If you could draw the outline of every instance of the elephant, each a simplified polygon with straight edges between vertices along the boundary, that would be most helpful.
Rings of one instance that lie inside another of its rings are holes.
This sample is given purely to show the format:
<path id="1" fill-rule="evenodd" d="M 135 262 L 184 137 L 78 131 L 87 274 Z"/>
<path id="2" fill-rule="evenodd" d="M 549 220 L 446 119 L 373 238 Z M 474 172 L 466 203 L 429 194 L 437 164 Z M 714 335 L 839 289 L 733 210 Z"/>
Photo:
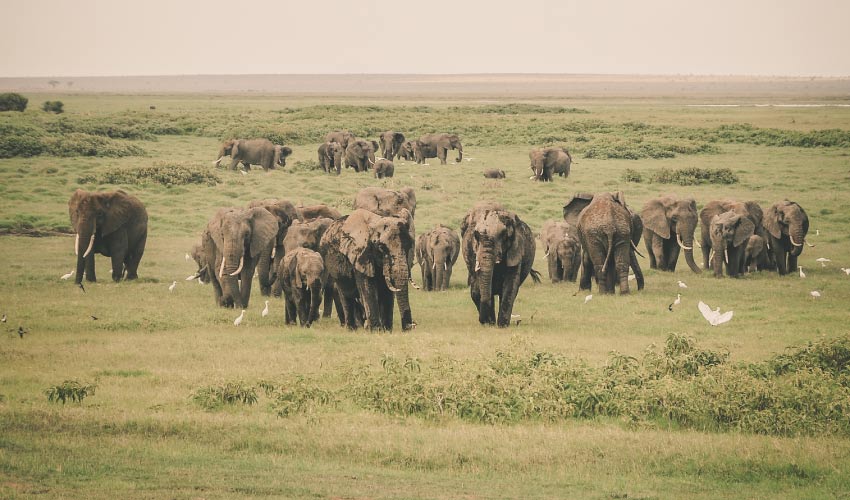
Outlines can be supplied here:
<path id="1" fill-rule="evenodd" d="M 410 231 L 413 216 L 405 208 L 396 216 L 382 216 L 363 209 L 356 209 L 350 214 L 332 222 L 321 239 L 320 250 L 329 275 L 333 280 L 342 306 L 345 325 L 350 329 L 356 329 L 362 326 L 374 330 L 392 330 L 394 299 L 397 299 L 402 329 L 406 331 L 415 327 L 408 297 L 408 282 L 410 278 L 410 268 L 407 256 L 411 254 L 414 243 Z"/>
<path id="2" fill-rule="evenodd" d="M 744 265 L 747 272 L 755 272 L 759 267 L 760 263 L 763 263 L 766 258 L 766 242 L 761 236 L 754 234 L 748 240 L 744 252 Z"/>
<path id="3" fill-rule="evenodd" d="M 220 306 L 244 309 L 248 306 L 254 273 L 257 271 L 261 288 L 270 289 L 271 285 L 270 278 L 271 254 L 274 249 L 279 226 L 277 217 L 261 206 L 247 209 L 233 208 L 221 208 L 209 222 L 203 236 L 203 247 L 205 264 L 211 273 L 216 303 Z"/>
<path id="4" fill-rule="evenodd" d="M 417 164 L 425 164 L 426 159 L 431 158 L 436 158 L 438 150 L 436 146 L 427 144 L 419 140 L 415 140 L 411 145 L 413 154 L 413 158 Z"/>
<path id="5" fill-rule="evenodd" d="M 426 265 L 423 269 L 423 281 L 427 278 L 425 290 L 448 290 L 453 268 L 460 254 L 460 239 L 455 231 L 448 227 L 440 224 L 436 226 L 429 232 L 422 235 L 422 241 L 425 247 L 418 249 L 420 254 L 424 253 Z"/>
<path id="6" fill-rule="evenodd" d="M 645 228 L 643 234 L 651 269 L 658 269 L 662 271 L 675 271 L 680 249 L 684 251 L 686 263 L 694 273 L 700 274 L 701 270 L 694 260 L 693 250 L 695 230 L 699 219 L 695 200 L 691 198 L 679 198 L 674 195 L 666 195 L 646 201 L 640 215 Z"/>
<path id="7" fill-rule="evenodd" d="M 308 221 L 322 217 L 336 220 L 342 216 L 339 211 L 325 204 L 315 204 L 317 205 L 303 206 L 299 206 L 295 208 L 298 214 L 298 218 L 302 221 Z"/>
<path id="8" fill-rule="evenodd" d="M 381 133 L 379 137 L 380 141 L 381 155 L 388 160 L 393 160 L 400 156 L 401 148 L 402 145 L 405 141 L 405 136 L 401 133 L 393 131 L 386 131 Z"/>
<path id="9" fill-rule="evenodd" d="M 796 202 L 785 200 L 776 203 L 769 208 L 763 219 L 763 223 L 769 256 L 776 266 L 781 276 L 796 269 L 798 258 L 801 253 L 809 227 L 809 219 L 804 209 Z"/>
<path id="10" fill-rule="evenodd" d="M 376 178 L 393 177 L 394 173 L 394 166 L 393 162 L 387 159 L 382 158 L 376 160 L 373 166 L 374 173 Z"/>
<path id="11" fill-rule="evenodd" d="M 559 221 L 546 221 L 543 226 L 540 235 L 548 265 L 549 277 L 554 284 L 563 281 L 575 282 L 577 277 L 581 262 L 581 249 L 575 227 L 565 222 Z"/>
<path id="12" fill-rule="evenodd" d="M 341 130 L 336 130 L 325 135 L 325 142 L 336 142 L 341 145 L 343 149 L 347 148 L 350 142 L 352 142 L 356 139 L 354 135 L 350 131 L 346 130 L 340 131 Z"/>
<path id="13" fill-rule="evenodd" d="M 319 217 L 306 222 L 296 221 L 289 228 L 283 241 L 283 255 L 288 255 L 295 250 L 299 248 L 306 248 L 315 251 L 319 251 L 319 244 L 323 235 L 334 219 Z M 332 280 L 324 279 L 324 304 L 323 317 L 330 317 L 334 303 L 337 303 L 337 312 L 342 322 L 342 311 L 338 297 L 334 297 L 333 293 L 334 289 Z"/>
<path id="14" fill-rule="evenodd" d="M 708 269 L 711 265 L 710 260 L 712 249 L 712 241 L 710 228 L 713 217 L 728 211 L 733 211 L 738 214 L 747 217 L 754 227 L 754 233 L 765 239 L 769 244 L 763 224 L 763 212 L 758 203 L 751 201 L 742 202 L 731 200 L 715 200 L 707 203 L 699 213 L 704 269 Z M 735 276 L 745 273 L 743 258 L 736 258 L 738 268 L 729 274 Z"/>
<path id="15" fill-rule="evenodd" d="M 274 144 L 266 138 L 246 140 L 242 139 L 225 141 L 219 149 L 219 158 L 213 163 L 218 167 L 224 156 L 230 155 L 232 159 L 230 169 L 235 170 L 240 162 L 244 165 L 246 170 L 250 170 L 250 165 L 260 165 L 266 171 L 273 169 L 278 165 L 285 167 L 287 157 L 292 154 L 292 149 L 288 147 Z"/>
<path id="16" fill-rule="evenodd" d="M 379 146 L 377 142 L 357 139 L 350 142 L 346 148 L 345 153 L 345 160 L 346 166 L 354 168 L 356 172 L 363 172 L 369 169 L 369 166 L 375 164 L 375 152 Z"/>
<path id="17" fill-rule="evenodd" d="M 478 311 L 479 323 L 501 327 L 509 327 L 514 303 L 520 287 L 530 274 L 534 282 L 540 283 L 539 273 L 532 269 L 535 253 L 535 243 L 531 228 L 514 213 L 504 209 L 499 203 L 479 202 L 468 211 L 461 225 L 463 257 L 469 272 L 468 282 L 471 298 Z M 499 296 L 498 317 L 495 311 L 495 296 Z"/>
<path id="18" fill-rule="evenodd" d="M 272 263 L 268 267 L 270 275 L 267 281 L 261 280 L 261 293 L 264 297 L 271 294 L 270 284 L 274 282 L 276 273 L 280 263 L 285 254 L 284 250 L 283 241 L 291 224 L 300 218 L 296 209 L 290 201 L 279 199 L 264 199 L 262 200 L 254 200 L 248 203 L 247 207 L 248 209 L 259 207 L 264 208 L 277 218 L 278 225 L 274 247 L 271 254 Z M 262 285 L 265 281 L 268 285 L 266 286 Z"/>
<path id="19" fill-rule="evenodd" d="M 415 216 L 416 204 L 416 200 L 415 191 L 410 187 L 404 187 L 397 191 L 393 191 L 378 187 L 367 187 L 359 191 L 354 200 L 353 208 L 359 208 L 368 210 L 377 214 L 386 216 L 397 215 L 401 209 L 405 209 L 410 212 L 411 216 Z"/>
<path id="20" fill-rule="evenodd" d="M 430 233 L 423 233 L 417 237 L 415 245 L 416 260 L 420 267 L 422 279 L 421 289 L 425 291 L 430 291 L 434 290 L 433 273 L 432 274 L 433 264 L 430 253 L 428 250 L 428 237 Z"/>
<path id="21" fill-rule="evenodd" d="M 643 289 L 644 279 L 636 254 L 643 227 L 640 217 L 627 206 L 622 192 L 612 193 L 605 192 L 596 194 L 578 193 L 571 198 L 564 207 L 564 221 L 575 225 L 582 250 L 582 269 L 580 283 L 580 290 L 591 289 L 591 278 L 594 278 L 601 293 L 606 294 L 614 293 L 615 285 L 619 283 L 620 295 L 630 293 L 628 280 L 629 268 L 634 271 L 639 290 Z"/>
<path id="22" fill-rule="evenodd" d="M 202 284 L 207 284 L 211 281 L 209 268 L 206 265 L 204 258 L 203 247 L 202 243 L 193 245 L 193 246 L 189 255 L 198 267 L 197 273 L 189 278 L 194 279 L 199 279 Z M 202 237 L 202 241 L 203 243 L 203 235 Z"/>
<path id="23" fill-rule="evenodd" d="M 731 210 L 712 217 L 709 230 L 713 255 L 710 259 L 713 267 L 715 277 L 722 277 L 724 261 L 727 273 L 730 277 L 737 277 L 741 275 L 744 264 L 744 255 L 747 242 L 754 233 L 755 227 L 751 220 L 746 216 Z"/>
<path id="24" fill-rule="evenodd" d="M 95 193 L 77 189 L 68 200 L 68 207 L 71 224 L 76 234 L 74 249 L 76 256 L 75 284 L 81 287 L 84 274 L 87 281 L 96 282 L 94 253 L 98 253 L 111 258 L 112 268 L 112 279 L 117 282 L 124 278 L 128 280 L 136 279 L 139 265 L 144 253 L 146 243 L 148 215 L 144 204 L 137 198 L 122 190 Z"/>
<path id="25" fill-rule="evenodd" d="M 562 177 L 568 177 L 572 160 L 570 153 L 566 148 L 556 147 L 548 147 L 532 149 L 529 154 L 531 164 L 530 167 L 533 173 L 532 179 L 545 182 L 551 182 L 555 173 Z"/>
<path id="26" fill-rule="evenodd" d="M 343 156 L 345 152 L 345 148 L 338 142 L 326 142 L 318 147 L 318 159 L 321 167 L 325 173 L 329 173 L 336 172 L 337 175 L 340 175 L 343 161 Z"/>
<path id="27" fill-rule="evenodd" d="M 319 311 L 325 286 L 326 274 L 322 257 L 318 252 L 303 247 L 299 247 L 288 253 L 280 263 L 277 273 L 278 278 L 275 283 L 275 296 L 283 292 L 285 303 L 285 324 L 295 324 L 296 318 L 302 327 L 308 327 L 319 319 Z"/>
<path id="28" fill-rule="evenodd" d="M 419 138 L 420 143 L 426 147 L 436 149 L 436 157 L 440 159 L 440 163 L 444 165 L 446 164 L 447 151 L 457 149 L 458 155 L 455 161 L 459 164 L 462 160 L 463 154 L 463 148 L 460 139 L 456 134 L 440 133 L 424 134 Z"/>
<path id="29" fill-rule="evenodd" d="M 407 161 L 415 161 L 414 143 L 418 141 L 405 140 L 400 146 L 398 152 L 398 156 Z"/>
<path id="30" fill-rule="evenodd" d="M 506 178 L 505 171 L 497 169 L 485 169 L 483 173 L 485 178 L 496 179 L 502 179 Z"/>

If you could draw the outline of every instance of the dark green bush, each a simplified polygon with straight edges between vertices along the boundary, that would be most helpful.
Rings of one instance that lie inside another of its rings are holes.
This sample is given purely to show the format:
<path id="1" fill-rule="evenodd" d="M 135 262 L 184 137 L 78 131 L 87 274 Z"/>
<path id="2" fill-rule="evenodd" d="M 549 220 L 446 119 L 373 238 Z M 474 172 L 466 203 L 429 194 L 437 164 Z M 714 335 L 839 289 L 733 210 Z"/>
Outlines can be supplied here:
<path id="1" fill-rule="evenodd" d="M 679 169 L 669 169 L 663 168 L 659 171 L 651 175 L 650 180 L 657 183 L 668 184 L 688 185 L 709 184 L 733 184 L 739 181 L 738 177 L 728 168 L 711 169 L 694 167 Z"/>
<path id="2" fill-rule="evenodd" d="M 60 114 L 64 112 L 64 105 L 62 101 L 45 101 L 42 106 L 42 110 L 46 112 L 51 112 L 56 114 Z"/>
<path id="3" fill-rule="evenodd" d="M 28 98 L 16 93 L 2 93 L 0 96 L 0 112 L 5 111 L 15 111 L 22 112 L 26 109 L 28 102 Z"/>
<path id="4" fill-rule="evenodd" d="M 114 157 L 137 156 L 145 154 L 145 150 L 136 145 L 125 142 L 113 140 L 109 138 L 81 133 L 69 133 L 56 136 L 50 136 L 42 139 L 44 146 L 44 153 L 62 157 L 83 156 Z"/>
<path id="5" fill-rule="evenodd" d="M 103 173 L 86 175 L 79 178 L 78 182 L 85 184 L 95 183 L 100 184 L 130 185 L 149 184 L 157 184 L 168 186 L 195 184 L 214 186 L 222 180 L 212 171 L 202 168 L 170 163 L 158 163 L 150 167 L 114 169 Z"/>

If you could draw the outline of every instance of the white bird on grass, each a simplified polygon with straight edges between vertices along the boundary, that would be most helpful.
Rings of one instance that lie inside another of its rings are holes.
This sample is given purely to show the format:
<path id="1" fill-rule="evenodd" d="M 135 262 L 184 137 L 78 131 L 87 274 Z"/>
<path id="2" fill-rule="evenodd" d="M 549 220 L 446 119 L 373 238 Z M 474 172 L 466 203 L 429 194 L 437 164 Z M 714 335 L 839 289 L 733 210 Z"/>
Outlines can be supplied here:
<path id="1" fill-rule="evenodd" d="M 628 277 L 628 281 L 632 281 L 635 280 L 635 275 L 633 274 L 629 274 Z"/>
<path id="2" fill-rule="evenodd" d="M 816 229 L 816 236 L 819 236 L 819 229 Z"/>
<path id="3" fill-rule="evenodd" d="M 806 274 L 804 273 L 803 268 L 802 266 L 798 266 L 799 270 L 799 274 L 800 278 L 806 278 Z"/>
<path id="4" fill-rule="evenodd" d="M 820 292 L 815 290 L 816 291 L 811 291 L 810 294 L 814 300 L 820 297 L 822 297 L 821 296 Z"/>
<path id="5" fill-rule="evenodd" d="M 841 268 L 841 272 L 842 270 L 846 275 L 850 275 L 850 268 Z"/>
<path id="6" fill-rule="evenodd" d="M 680 305 L 681 301 L 681 294 L 677 292 L 677 298 L 668 306 L 668 310 L 672 312 L 673 311 L 673 307 L 676 306 Z"/>
<path id="7" fill-rule="evenodd" d="M 74 271 L 72 269 L 72 271 L 68 273 L 61 276 L 61 280 L 66 280 L 73 276 L 74 275 Z"/>
<path id="8" fill-rule="evenodd" d="M 585 297 L 584 304 L 587 304 L 591 299 L 592 301 L 593 296 L 594 295 L 590 294 Z"/>
<path id="9" fill-rule="evenodd" d="M 240 170 L 240 174 L 244 176 L 248 174 L 247 173 L 245 170 Z"/>
<path id="10" fill-rule="evenodd" d="M 0 322 L 5 323 L 7 322 L 7 318 L 6 314 L 3 314 L 2 318 L 0 318 Z"/>
<path id="11" fill-rule="evenodd" d="M 708 305 L 699 300 L 698 307 L 704 317 L 712 326 L 716 326 L 731 320 L 733 316 L 733 311 L 729 311 L 721 314 L 719 306 L 713 311 Z"/>
<path id="12" fill-rule="evenodd" d="M 233 322 L 234 326 L 239 326 L 244 318 L 245 310 L 242 310 L 241 313 Z"/>
<path id="13" fill-rule="evenodd" d="M 682 281 L 680 280 L 676 283 L 678 283 L 679 288 L 683 288 L 685 289 L 689 287 Z"/>
<path id="14" fill-rule="evenodd" d="M 178 281 L 173 281 L 171 285 L 168 287 L 169 291 L 170 292 L 174 292 L 172 291 L 176 288 L 177 282 Z"/>
<path id="15" fill-rule="evenodd" d="M 199 276 L 194 275 L 191 275 L 186 278 L 185 277 L 185 281 L 191 281 L 195 279 Z"/>
<path id="16" fill-rule="evenodd" d="M 826 263 L 831 261 L 830 259 L 821 257 L 823 258 L 819 258 L 815 261 L 820 263 L 822 267 L 826 267 Z"/>
<path id="17" fill-rule="evenodd" d="M 266 300 L 264 309 L 262 311 L 261 315 L 262 317 L 266 317 L 269 313 L 269 302 L 270 301 Z"/>
<path id="18" fill-rule="evenodd" d="M 191 261 L 192 258 L 191 257 L 187 252 L 184 257 L 187 262 L 190 261 Z"/>

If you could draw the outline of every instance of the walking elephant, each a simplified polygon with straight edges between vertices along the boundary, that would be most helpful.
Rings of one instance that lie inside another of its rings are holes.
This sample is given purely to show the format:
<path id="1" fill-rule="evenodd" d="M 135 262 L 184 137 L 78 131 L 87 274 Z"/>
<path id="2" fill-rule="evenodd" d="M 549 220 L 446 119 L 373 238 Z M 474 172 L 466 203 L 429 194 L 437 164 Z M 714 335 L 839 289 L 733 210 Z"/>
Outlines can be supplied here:
<path id="1" fill-rule="evenodd" d="M 345 152 L 345 148 L 340 144 L 336 142 L 326 142 L 318 147 L 318 159 L 321 167 L 325 173 L 335 173 L 340 176 L 343 160 L 343 156 Z"/>
<path id="2" fill-rule="evenodd" d="M 448 150 L 458 149 L 458 155 L 455 161 L 459 163 L 462 161 L 463 153 L 463 149 L 462 144 L 459 138 L 456 134 L 440 133 L 433 133 L 421 136 L 419 140 L 422 147 L 434 149 L 436 153 L 436 157 L 439 158 L 441 164 L 445 165 Z"/>
<path id="3" fill-rule="evenodd" d="M 543 226 L 540 235 L 547 260 L 549 277 L 554 284 L 563 281 L 576 282 L 581 260 L 581 249 L 575 227 L 565 222 L 559 221 L 546 221 Z"/>
<path id="4" fill-rule="evenodd" d="M 570 153 L 566 148 L 556 147 L 548 147 L 532 149 L 529 154 L 533 174 L 532 178 L 537 181 L 550 182 L 553 180 L 553 174 L 557 174 L 562 177 L 568 177 L 572 160 Z"/>
<path id="5" fill-rule="evenodd" d="M 425 161 L 429 158 L 437 158 L 438 154 L 438 150 L 436 146 L 425 143 L 419 140 L 416 140 L 411 143 L 413 158 L 417 164 L 425 164 Z"/>
<path id="6" fill-rule="evenodd" d="M 744 267 L 747 272 L 755 272 L 766 259 L 766 242 L 761 236 L 753 234 L 748 240 L 744 252 Z"/>
<path id="7" fill-rule="evenodd" d="M 339 211 L 325 204 L 317 204 L 315 205 L 295 207 L 298 214 L 298 218 L 303 221 L 308 221 L 322 217 L 336 220 L 342 216 Z"/>
<path id="8" fill-rule="evenodd" d="M 744 255 L 747 242 L 754 233 L 755 227 L 751 220 L 746 216 L 730 210 L 712 217 L 710 225 L 710 237 L 712 250 L 711 263 L 715 277 L 722 277 L 724 262 L 726 267 L 727 274 L 731 277 L 741 276 L 744 265 Z"/>
<path id="9" fill-rule="evenodd" d="M 240 162 L 244 165 L 246 170 L 250 170 L 250 165 L 260 165 L 266 172 L 279 166 L 285 167 L 287 157 L 292 154 L 292 149 L 288 147 L 274 144 L 267 139 L 235 139 L 226 141 L 220 146 L 218 158 L 214 163 L 218 167 L 223 157 L 229 155 L 232 159 L 230 169 L 235 170 Z"/>
<path id="10" fill-rule="evenodd" d="M 387 177 L 394 177 L 394 166 L 393 162 L 387 159 L 382 158 L 376 160 L 373 166 L 373 170 L 375 174 L 375 177 L 379 179 Z"/>
<path id="11" fill-rule="evenodd" d="M 540 282 L 539 273 L 532 269 L 535 253 L 535 243 L 531 229 L 514 213 L 505 209 L 497 203 L 480 202 L 467 212 L 461 227 L 463 256 L 469 272 L 468 282 L 472 300 L 478 311 L 480 323 L 505 327 L 509 326 L 514 303 L 520 287 L 530 274 L 535 282 Z M 499 297 L 498 315 L 496 314 L 495 296 Z"/>
<path id="12" fill-rule="evenodd" d="M 283 242 L 289 228 L 293 222 L 298 220 L 299 216 L 297 211 L 290 201 L 279 199 L 265 199 L 261 200 L 252 200 L 247 206 L 248 209 L 259 207 L 265 209 L 277 219 L 277 228 L 274 245 L 270 257 L 273 261 L 268 265 L 269 275 L 268 280 L 260 280 L 261 286 L 261 293 L 264 297 L 270 295 L 271 291 L 270 285 L 274 282 L 276 273 L 280 263 L 284 256 L 284 249 Z"/>
<path id="13" fill-rule="evenodd" d="M 201 243 L 193 245 L 190 254 L 191 259 L 196 263 L 198 269 L 194 275 L 190 276 L 187 280 L 191 280 L 198 279 L 203 284 L 208 284 L 210 281 L 210 272 L 204 259 L 203 246 Z M 202 241 L 203 243 L 203 235 L 202 237 Z"/>
<path id="14" fill-rule="evenodd" d="M 296 221 L 289 228 L 283 242 L 283 250 L 282 254 L 287 255 L 299 248 L 306 248 L 315 251 L 319 251 L 319 244 L 323 235 L 334 219 L 319 217 L 306 222 Z M 327 277 L 324 281 L 324 304 L 323 317 L 330 317 L 333 305 L 337 303 L 337 312 L 342 323 L 343 319 L 338 297 L 334 297 L 334 292 L 333 281 Z"/>
<path id="15" fill-rule="evenodd" d="M 354 135 L 350 131 L 346 130 L 336 130 L 325 135 L 325 142 L 337 142 L 345 149 L 350 143 L 356 139 Z"/>
<path id="16" fill-rule="evenodd" d="M 765 228 L 763 226 L 763 212 L 760 206 L 754 201 L 739 202 L 732 200 L 715 200 L 707 203 L 699 213 L 704 269 L 714 268 L 710 261 L 712 251 L 711 222 L 715 216 L 731 211 L 747 218 L 754 228 L 754 233 L 767 240 Z M 736 263 L 738 267 L 730 272 L 733 277 L 745 273 L 743 255 L 736 255 Z"/>
<path id="17" fill-rule="evenodd" d="M 699 219 L 695 200 L 691 198 L 679 198 L 674 195 L 668 195 L 646 201 L 640 214 L 644 227 L 643 235 L 651 269 L 658 269 L 662 271 L 675 271 L 680 250 L 684 250 L 685 259 L 692 272 L 699 274 L 701 270 L 695 262 L 693 252 L 695 230 Z"/>
<path id="18" fill-rule="evenodd" d="M 392 161 L 393 160 L 400 156 L 402 144 L 405 142 L 405 136 L 401 133 L 393 131 L 385 131 L 380 134 L 379 139 L 381 151 L 381 155 L 385 158 Z"/>
<path id="19" fill-rule="evenodd" d="M 76 257 L 75 283 L 81 287 L 84 274 L 87 281 L 96 282 L 94 253 L 98 253 L 111 258 L 112 268 L 112 279 L 117 282 L 124 277 L 128 280 L 136 279 L 139 265 L 146 246 L 148 216 L 144 204 L 137 198 L 122 190 L 95 193 L 77 189 L 68 200 L 68 207 L 71 223 L 76 235 L 74 250 Z"/>
<path id="20" fill-rule="evenodd" d="M 277 274 L 278 278 L 275 283 L 275 296 L 283 293 L 285 304 L 285 324 L 295 324 L 296 318 L 302 327 L 309 327 L 319 319 L 319 310 L 322 300 L 326 273 L 321 255 L 315 251 L 300 247 L 288 252 L 280 264 Z"/>
<path id="21" fill-rule="evenodd" d="M 766 231 L 765 235 L 769 253 L 776 265 L 780 276 L 793 271 L 797 268 L 798 257 L 802 252 L 809 226 L 809 219 L 804 209 L 796 202 L 785 200 L 776 203 L 770 207 L 764 217 L 763 224 Z"/>
<path id="22" fill-rule="evenodd" d="M 431 266 L 427 270 L 428 280 L 432 287 L 425 290 L 445 290 L 449 288 L 453 267 L 460 254 L 460 239 L 455 231 L 445 225 L 437 225 L 429 232 L 425 234 L 425 247 L 424 251 L 427 255 L 427 263 Z"/>
<path id="23" fill-rule="evenodd" d="M 506 178 L 505 170 L 493 169 L 485 169 L 483 173 L 485 178 L 496 179 L 502 179 Z"/>
<path id="24" fill-rule="evenodd" d="M 345 153 L 345 160 L 346 166 L 354 168 L 356 172 L 364 172 L 368 170 L 370 166 L 375 164 L 375 152 L 379 147 L 377 142 L 357 139 L 350 142 L 346 148 Z"/>
<path id="25" fill-rule="evenodd" d="M 398 156 L 407 161 L 415 161 L 414 143 L 418 141 L 405 140 L 400 146 L 398 152 Z"/>
<path id="26" fill-rule="evenodd" d="M 397 298 L 402 330 L 408 330 L 415 327 L 408 297 L 408 282 L 410 278 L 410 268 L 407 256 L 411 254 L 414 244 L 410 231 L 412 216 L 407 210 L 402 210 L 399 216 L 381 216 L 362 209 L 356 209 L 350 215 L 342 217 L 331 224 L 321 239 L 320 248 L 328 273 L 333 280 L 342 306 L 345 323 L 348 328 L 355 329 L 364 326 L 369 329 L 392 330 L 394 302 Z"/>

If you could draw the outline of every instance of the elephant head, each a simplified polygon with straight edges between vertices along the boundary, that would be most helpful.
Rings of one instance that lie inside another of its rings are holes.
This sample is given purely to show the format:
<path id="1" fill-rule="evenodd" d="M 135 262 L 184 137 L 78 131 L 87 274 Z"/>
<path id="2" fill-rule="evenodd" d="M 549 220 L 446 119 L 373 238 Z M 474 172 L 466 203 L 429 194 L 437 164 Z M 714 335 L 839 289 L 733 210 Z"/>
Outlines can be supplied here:
<path id="1" fill-rule="evenodd" d="M 764 238 L 755 234 L 748 239 L 745 249 L 744 256 L 744 264 L 748 272 L 755 272 L 760 264 L 762 264 L 766 259 L 766 246 Z"/>
<path id="2" fill-rule="evenodd" d="M 190 277 L 193 279 L 199 279 L 201 283 L 206 284 L 210 282 L 210 275 L 209 266 L 205 257 L 203 243 L 197 244 L 192 247 L 190 255 L 198 267 L 198 269 L 194 276 Z M 202 242 L 204 241 L 204 237 L 202 234 Z M 205 229 L 204 233 L 208 234 Z"/>
<path id="3" fill-rule="evenodd" d="M 459 163 L 462 161 L 463 155 L 463 147 L 458 135 L 456 134 L 443 134 L 443 137 L 438 141 L 438 145 L 446 149 L 458 149 L 458 155 L 455 161 Z"/>
<path id="4" fill-rule="evenodd" d="M 350 131 L 346 130 L 341 131 L 337 130 L 327 134 L 325 137 L 325 142 L 335 142 L 339 143 L 344 150 L 349 144 L 349 143 L 355 140 L 355 136 Z"/>
<path id="5" fill-rule="evenodd" d="M 377 141 L 357 140 L 350 141 L 346 149 L 346 153 L 347 161 L 350 166 L 354 166 L 357 171 L 362 171 L 375 163 L 375 152 L 379 146 Z"/>
<path id="6" fill-rule="evenodd" d="M 326 142 L 321 149 L 321 154 L 324 155 L 325 163 L 327 166 L 333 165 L 338 174 L 341 168 L 343 156 L 345 152 L 345 148 L 338 142 L 333 141 L 331 142 Z"/>
<path id="7" fill-rule="evenodd" d="M 723 262 L 726 264 L 728 273 L 732 276 L 736 276 L 740 265 L 739 259 L 743 257 L 744 245 L 754 233 L 755 227 L 750 218 L 732 211 L 727 211 L 712 218 L 710 227 L 711 247 L 715 253 L 712 261 L 715 277 L 721 277 Z M 733 250 L 733 254 L 730 259 L 729 250 Z M 722 250 L 723 256 L 719 255 Z"/>
<path id="8" fill-rule="evenodd" d="M 479 272 L 479 279 L 478 284 L 480 288 L 482 309 L 486 309 L 493 302 L 492 281 L 495 266 L 501 264 L 507 267 L 515 267 L 520 265 L 524 250 L 523 245 L 517 235 L 520 222 L 515 213 L 502 210 L 489 211 L 472 226 L 472 247 L 475 257 L 475 272 Z"/>
<path id="9" fill-rule="evenodd" d="M 440 225 L 427 234 L 426 250 L 428 253 L 428 261 L 431 265 L 434 278 L 433 286 L 435 290 L 447 290 L 448 288 L 453 267 L 456 262 L 460 252 L 460 241 L 456 233 L 449 228 L 445 226 Z"/>
<path id="10" fill-rule="evenodd" d="M 393 160 L 399 155 L 401 146 L 405 141 L 405 137 L 402 133 L 391 131 L 387 131 L 380 134 L 380 145 L 382 154 L 386 159 Z"/>
<path id="11" fill-rule="evenodd" d="M 223 142 L 218 151 L 217 159 L 213 162 L 216 167 L 220 166 L 222 159 L 226 156 L 231 156 L 233 147 L 235 146 L 238 141 L 235 139 L 230 139 Z"/>
<path id="12" fill-rule="evenodd" d="M 695 231 L 699 220 L 695 200 L 691 198 L 680 199 L 674 196 L 666 196 L 649 200 L 644 206 L 640 214 L 644 227 L 662 240 L 671 241 L 674 237 L 679 248 L 684 251 L 686 262 L 692 271 L 698 274 L 702 272 L 695 262 L 693 252 Z M 662 262 L 659 267 L 664 270 L 673 270 L 675 262 Z M 668 258 L 672 259 L 672 255 L 678 256 L 678 250 Z M 657 260 L 660 256 L 667 259 L 668 255 L 656 256 Z M 669 245 L 665 245 L 664 250 L 666 251 Z M 646 245 L 650 245 L 649 238 Z"/>
<path id="13" fill-rule="evenodd" d="M 768 233 L 776 240 L 780 240 L 784 241 L 786 237 L 790 244 L 789 253 L 793 256 L 799 256 L 803 249 L 803 245 L 809 228 L 809 221 L 806 213 L 800 205 L 792 201 L 784 200 L 773 205 L 767 212 L 764 217 L 763 224 Z"/>
<path id="14" fill-rule="evenodd" d="M 274 159 L 272 165 L 273 169 L 275 165 L 279 165 L 285 168 L 286 162 L 286 158 L 293 153 L 292 149 L 286 146 L 276 145 L 274 147 Z"/>
<path id="15" fill-rule="evenodd" d="M 402 158 L 406 160 L 411 161 L 415 159 L 414 149 L 413 145 L 415 141 L 406 140 L 400 145 L 399 154 Z"/>
<path id="16" fill-rule="evenodd" d="M 283 241 L 284 254 L 288 254 L 296 249 L 300 247 L 318 251 L 320 241 L 324 233 L 333 221 L 329 218 L 320 217 L 307 222 L 295 221 L 289 228 Z"/>

